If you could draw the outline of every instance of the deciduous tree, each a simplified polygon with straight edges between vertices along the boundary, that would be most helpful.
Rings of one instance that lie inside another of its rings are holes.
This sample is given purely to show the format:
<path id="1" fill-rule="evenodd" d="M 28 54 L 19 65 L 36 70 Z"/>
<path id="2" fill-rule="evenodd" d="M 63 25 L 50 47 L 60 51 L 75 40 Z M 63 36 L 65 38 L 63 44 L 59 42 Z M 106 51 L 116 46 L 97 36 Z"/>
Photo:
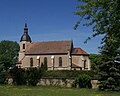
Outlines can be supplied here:
<path id="1" fill-rule="evenodd" d="M 18 58 L 19 44 L 17 42 L 5 40 L 3 41 L 1 41 L 0 44 L 0 65 L 3 65 L 5 69 L 5 70 L 10 69 L 8 68 L 12 66 L 15 65 L 15 63 L 16 63 Z"/>

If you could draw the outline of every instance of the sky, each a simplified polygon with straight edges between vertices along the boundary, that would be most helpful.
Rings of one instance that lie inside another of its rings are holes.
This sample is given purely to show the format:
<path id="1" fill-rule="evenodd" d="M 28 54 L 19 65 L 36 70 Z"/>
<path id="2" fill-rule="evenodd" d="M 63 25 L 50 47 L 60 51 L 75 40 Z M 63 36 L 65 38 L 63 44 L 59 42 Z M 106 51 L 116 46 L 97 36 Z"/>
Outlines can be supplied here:
<path id="1" fill-rule="evenodd" d="M 29 34 L 33 42 L 51 41 L 73 40 L 74 44 L 74 47 L 79 47 L 83 49 L 90 54 L 91 53 L 98 53 L 99 51 L 98 47 L 100 46 L 101 38 L 102 37 L 98 36 L 97 37 L 92 39 L 86 44 L 84 44 L 84 42 L 87 38 L 93 34 L 92 29 L 92 27 L 86 27 L 81 25 L 86 21 L 84 20 L 83 20 L 77 30 L 74 30 L 73 28 L 75 24 L 79 19 L 79 16 L 73 14 L 77 10 L 76 7 L 79 4 L 77 0 L 0 0 L 0 41 L 3 40 L 8 40 L 20 42 L 20 39 L 24 31 L 24 28 L 25 19 L 26 17 L 28 26 L 29 32 Z"/>

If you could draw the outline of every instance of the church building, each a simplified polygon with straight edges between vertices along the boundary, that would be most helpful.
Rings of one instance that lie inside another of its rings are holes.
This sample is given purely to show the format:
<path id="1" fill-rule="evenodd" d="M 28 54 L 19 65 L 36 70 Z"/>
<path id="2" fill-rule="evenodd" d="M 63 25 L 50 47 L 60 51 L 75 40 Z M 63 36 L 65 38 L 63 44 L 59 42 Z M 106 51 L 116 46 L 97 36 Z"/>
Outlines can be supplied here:
<path id="1" fill-rule="evenodd" d="M 28 30 L 27 23 L 25 23 L 24 32 L 20 40 L 19 60 L 16 65 L 22 68 L 37 67 L 39 67 L 46 62 L 48 67 L 48 70 L 90 70 L 91 66 L 89 58 L 89 54 L 82 49 L 80 48 L 74 48 L 73 43 L 73 41 L 69 40 L 60 41 L 56 41 L 40 42 L 32 42 L 32 41 L 28 33 Z"/>

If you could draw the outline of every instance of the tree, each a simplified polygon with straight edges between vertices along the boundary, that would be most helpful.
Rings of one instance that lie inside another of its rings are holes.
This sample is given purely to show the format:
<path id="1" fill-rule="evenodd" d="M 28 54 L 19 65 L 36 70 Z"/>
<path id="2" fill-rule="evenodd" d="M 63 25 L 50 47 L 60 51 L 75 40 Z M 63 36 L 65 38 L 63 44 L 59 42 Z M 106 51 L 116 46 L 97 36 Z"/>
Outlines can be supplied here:
<path id="1" fill-rule="evenodd" d="M 81 2 L 79 6 L 76 7 L 79 9 L 79 10 L 75 12 L 75 14 L 80 16 L 80 19 L 76 24 L 74 28 L 76 29 L 79 25 L 81 20 L 84 19 L 85 19 L 90 22 L 85 22 L 84 25 L 88 26 L 92 25 L 93 27 L 93 33 L 94 31 L 93 37 L 99 35 L 103 34 L 105 35 L 103 39 L 103 42 L 107 37 L 108 35 L 112 35 L 119 37 L 120 35 L 120 23 L 119 25 L 120 21 L 119 22 L 120 18 L 120 0 L 77 0 Z M 89 37 L 88 39 L 90 39 Z"/>
<path id="2" fill-rule="evenodd" d="M 99 68 L 99 72 L 100 70 L 99 74 L 100 78 L 99 77 L 100 84 L 99 88 L 102 90 L 107 90 L 105 89 L 110 90 L 120 90 L 120 63 L 119 54 L 120 50 L 119 52 L 118 49 L 116 46 L 120 45 L 116 43 L 111 44 L 113 43 L 109 42 L 105 42 L 107 43 L 103 46 L 101 54 L 102 54 L 100 67 Z"/>
<path id="3" fill-rule="evenodd" d="M 101 60 L 101 55 L 99 54 L 91 54 L 90 53 L 89 58 L 91 61 L 91 68 L 97 75 L 98 73 L 99 67 Z"/>
<path id="4" fill-rule="evenodd" d="M 103 90 L 105 89 L 114 90 L 119 89 L 120 85 L 120 60 L 118 57 L 119 52 L 118 50 L 120 47 L 120 0 L 77 0 L 82 3 L 78 6 L 77 7 L 79 10 L 75 12 L 75 14 L 80 16 L 80 19 L 75 26 L 75 30 L 78 27 L 82 19 L 84 19 L 87 21 L 83 24 L 86 26 L 88 26 L 92 25 L 93 27 L 93 33 L 92 37 L 94 37 L 98 35 L 103 35 L 102 42 L 101 52 L 101 61 L 99 70 L 100 76 L 99 82 L 100 80 L 100 86 L 99 88 Z M 87 40 L 92 39 L 89 36 Z"/>
<path id="5" fill-rule="evenodd" d="M 16 61 L 17 63 L 18 58 L 19 44 L 17 42 L 5 40 L 3 41 L 1 41 L 0 44 L 0 65 L 3 65 L 5 69 L 6 70 L 10 69 L 8 68 L 10 67 L 14 65 L 15 65 Z"/>
<path id="6" fill-rule="evenodd" d="M 17 42 L 10 41 L 6 40 L 2 41 L 0 43 L 0 83 L 3 83 L 1 84 L 5 83 L 7 75 L 7 72 L 9 68 L 15 66 L 16 60 L 17 62 L 18 56 L 19 46 Z"/>
<path id="7" fill-rule="evenodd" d="M 0 84 L 4 84 L 6 79 L 6 72 L 3 65 L 0 65 Z"/>

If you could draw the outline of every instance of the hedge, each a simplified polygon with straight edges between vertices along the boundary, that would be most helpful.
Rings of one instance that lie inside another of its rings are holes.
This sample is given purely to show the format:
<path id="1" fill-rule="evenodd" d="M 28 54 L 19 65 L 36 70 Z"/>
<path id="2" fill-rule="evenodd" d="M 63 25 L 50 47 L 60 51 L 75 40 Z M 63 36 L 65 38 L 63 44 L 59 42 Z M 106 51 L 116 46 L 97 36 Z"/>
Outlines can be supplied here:
<path id="1" fill-rule="evenodd" d="M 90 76 L 90 77 L 94 77 L 94 73 L 95 74 L 93 71 L 81 70 L 48 70 L 50 71 L 46 71 L 43 75 L 42 78 L 75 78 L 83 74 L 86 74 Z"/>

